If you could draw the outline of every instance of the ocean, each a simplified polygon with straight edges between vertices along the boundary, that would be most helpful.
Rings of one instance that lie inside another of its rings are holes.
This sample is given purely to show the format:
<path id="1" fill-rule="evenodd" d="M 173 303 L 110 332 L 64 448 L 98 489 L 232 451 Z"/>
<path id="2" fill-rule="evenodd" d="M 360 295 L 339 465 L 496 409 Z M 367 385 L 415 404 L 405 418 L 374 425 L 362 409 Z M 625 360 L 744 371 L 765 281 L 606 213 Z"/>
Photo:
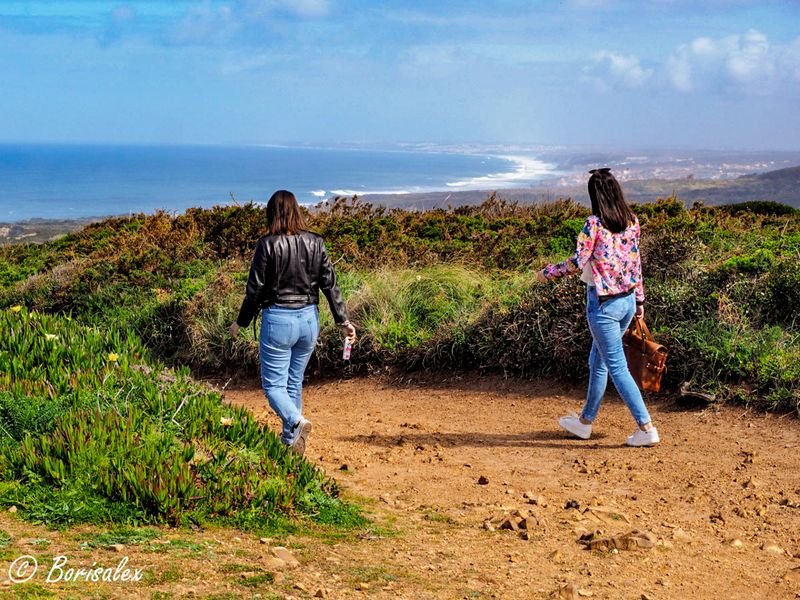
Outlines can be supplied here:
<path id="1" fill-rule="evenodd" d="M 287 189 L 293 192 L 301 203 L 310 204 L 339 195 L 425 192 L 429 191 L 524 187 L 535 182 L 551 171 L 550 166 L 530 157 L 500 156 L 446 152 L 390 151 L 259 146 L 148 146 L 0 144 L 0 222 L 13 222 L 36 218 L 60 219 L 151 212 L 161 209 L 180 212 L 190 207 L 204 207 L 235 202 L 266 202 L 276 189 Z"/>

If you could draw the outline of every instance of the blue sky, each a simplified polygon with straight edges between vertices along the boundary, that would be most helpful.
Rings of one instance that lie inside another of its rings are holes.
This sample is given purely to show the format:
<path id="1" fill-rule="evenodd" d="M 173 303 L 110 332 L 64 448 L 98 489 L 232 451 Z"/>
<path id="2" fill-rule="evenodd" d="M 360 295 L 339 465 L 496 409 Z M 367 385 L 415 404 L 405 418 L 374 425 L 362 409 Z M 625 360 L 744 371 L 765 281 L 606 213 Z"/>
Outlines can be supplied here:
<path id="1" fill-rule="evenodd" d="M 557 2 L 504 0 L 494 2 L 343 0 L 191 0 L 118 2 L 102 0 L 1 0 L 0 9 L 0 141 L 26 141 L 156 143 L 327 143 L 378 142 L 589 144 L 610 147 L 684 147 L 800 150 L 800 2 L 759 0 L 566 0 Z"/>

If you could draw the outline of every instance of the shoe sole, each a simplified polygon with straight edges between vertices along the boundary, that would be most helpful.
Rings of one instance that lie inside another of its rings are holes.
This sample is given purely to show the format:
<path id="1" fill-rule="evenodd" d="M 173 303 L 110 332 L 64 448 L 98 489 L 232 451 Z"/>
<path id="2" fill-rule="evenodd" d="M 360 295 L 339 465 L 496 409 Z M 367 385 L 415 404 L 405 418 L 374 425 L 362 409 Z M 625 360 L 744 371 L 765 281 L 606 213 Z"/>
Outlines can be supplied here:
<path id="1" fill-rule="evenodd" d="M 574 431 L 573 431 L 566 426 L 559 420 L 559 426 L 566 431 L 572 435 L 580 439 L 584 440 L 588 440 L 591 436 L 591 431 L 588 436 L 585 436 Z"/>
<path id="2" fill-rule="evenodd" d="M 300 456 L 304 456 L 307 438 L 311 431 L 312 425 L 310 421 L 304 421 L 306 422 L 300 425 L 294 441 L 291 446 L 292 450 Z"/>
<path id="3" fill-rule="evenodd" d="M 632 443 L 629 441 L 627 441 L 627 445 L 631 447 L 651 447 L 656 445 L 660 443 L 660 439 L 657 439 L 657 440 L 650 442 L 640 444 L 636 444 Z"/>

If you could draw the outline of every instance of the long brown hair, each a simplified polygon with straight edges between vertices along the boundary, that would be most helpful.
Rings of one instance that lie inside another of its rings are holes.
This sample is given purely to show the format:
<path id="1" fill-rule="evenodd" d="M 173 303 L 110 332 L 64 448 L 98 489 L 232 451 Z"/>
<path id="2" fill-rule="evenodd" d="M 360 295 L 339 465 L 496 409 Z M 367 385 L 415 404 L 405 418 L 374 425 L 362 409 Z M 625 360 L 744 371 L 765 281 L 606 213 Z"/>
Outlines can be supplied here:
<path id="1" fill-rule="evenodd" d="M 588 183 L 588 190 L 591 200 L 592 214 L 598 217 L 604 227 L 614 233 L 623 232 L 635 218 L 633 213 L 625 200 L 621 187 L 609 168 L 591 169 L 591 176 Z"/>
<path id="2" fill-rule="evenodd" d="M 294 235 L 309 230 L 308 226 L 295 197 L 293 193 L 285 190 L 279 190 L 274 193 L 268 202 L 266 210 L 268 235 Z"/>

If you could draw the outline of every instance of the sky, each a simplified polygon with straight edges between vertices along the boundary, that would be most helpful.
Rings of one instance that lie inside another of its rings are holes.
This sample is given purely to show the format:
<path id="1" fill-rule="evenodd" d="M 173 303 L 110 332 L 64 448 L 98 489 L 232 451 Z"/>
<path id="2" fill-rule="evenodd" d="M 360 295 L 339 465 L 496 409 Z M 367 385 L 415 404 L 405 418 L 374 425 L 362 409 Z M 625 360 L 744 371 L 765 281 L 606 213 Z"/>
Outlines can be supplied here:
<path id="1" fill-rule="evenodd" d="M 638 148 L 800 149 L 800 1 L 734 0 L 391 1 L 373 0 L 149 0 L 126 2 L 101 0 L 0 0 L 0 141 L 15 142 L 393 144 L 397 143 L 569 145 Z"/>

